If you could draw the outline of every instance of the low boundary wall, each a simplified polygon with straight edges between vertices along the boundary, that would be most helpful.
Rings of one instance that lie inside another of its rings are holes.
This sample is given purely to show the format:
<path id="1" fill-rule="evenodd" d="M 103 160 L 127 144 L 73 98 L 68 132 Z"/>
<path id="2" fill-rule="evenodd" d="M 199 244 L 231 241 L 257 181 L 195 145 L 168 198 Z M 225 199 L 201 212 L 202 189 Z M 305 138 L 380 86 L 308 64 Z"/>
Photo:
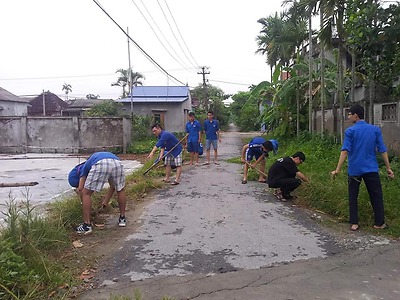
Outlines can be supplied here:
<path id="1" fill-rule="evenodd" d="M 115 117 L 46 117 L 0 117 L 0 153 L 89 153 L 97 151 L 108 151 L 117 148 L 125 154 L 127 146 L 131 143 L 131 122 L 129 118 Z"/>

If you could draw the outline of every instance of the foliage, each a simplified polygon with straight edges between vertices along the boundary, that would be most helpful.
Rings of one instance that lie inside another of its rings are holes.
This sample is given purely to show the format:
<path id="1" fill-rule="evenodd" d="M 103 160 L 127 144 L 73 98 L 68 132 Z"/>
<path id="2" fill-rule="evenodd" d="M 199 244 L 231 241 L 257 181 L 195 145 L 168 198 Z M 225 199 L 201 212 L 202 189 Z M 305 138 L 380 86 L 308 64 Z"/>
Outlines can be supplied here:
<path id="1" fill-rule="evenodd" d="M 134 87 L 138 85 L 143 85 L 141 79 L 145 79 L 144 75 L 138 72 L 133 72 L 133 70 L 125 69 L 120 68 L 115 72 L 120 74 L 119 75 L 118 80 L 110 85 L 114 86 L 118 86 L 122 87 L 122 93 L 121 98 L 125 98 L 131 91 L 126 92 L 126 87 Z"/>
<path id="2" fill-rule="evenodd" d="M 400 40 L 399 36 L 400 24 L 400 5 L 391 5 L 387 8 L 382 8 L 378 2 L 370 0 L 369 1 L 353 0 L 348 2 L 346 13 L 347 15 L 347 21 L 345 25 L 346 31 L 348 36 L 347 43 L 351 49 L 355 52 L 360 62 L 358 66 L 361 72 L 367 75 L 370 79 L 375 81 L 386 87 L 392 87 L 393 83 L 397 80 L 400 73 Z"/>
<path id="3" fill-rule="evenodd" d="M 71 84 L 64 83 L 62 89 L 63 92 L 64 90 L 66 97 L 67 101 L 68 100 L 68 96 L 69 92 L 72 92 L 72 88 Z"/>
<path id="4" fill-rule="evenodd" d="M 333 216 L 340 222 L 347 222 L 349 217 L 348 210 L 348 205 L 346 163 L 343 166 L 342 172 L 336 177 L 331 177 L 329 173 L 335 169 L 339 158 L 341 146 L 335 142 L 335 137 L 328 137 L 312 136 L 308 133 L 304 133 L 297 139 L 280 139 L 280 148 L 279 157 L 289 156 L 298 151 L 303 151 L 306 156 L 306 161 L 299 166 L 300 171 L 311 179 L 309 183 L 303 183 L 296 192 L 299 196 L 297 204 L 311 207 L 326 212 Z M 387 177 L 384 165 L 381 164 L 380 174 L 384 193 L 385 207 L 385 216 L 386 222 L 390 225 L 388 233 L 395 236 L 400 236 L 400 212 L 398 208 L 400 205 L 400 200 L 398 196 L 398 187 L 400 184 L 400 178 L 390 179 Z M 359 216 L 361 225 L 367 228 L 373 226 L 373 215 L 368 196 L 365 186 L 362 184 L 360 188 L 359 203 Z M 400 162 L 392 159 L 391 166 L 395 173 L 400 169 Z M 271 159 L 267 159 L 267 165 L 268 167 L 275 161 Z M 284 148 L 284 152 L 280 151 Z"/>
<path id="5" fill-rule="evenodd" d="M 132 136 L 134 143 L 138 140 L 144 139 L 149 136 L 150 132 L 150 128 L 152 120 L 152 117 L 150 116 L 133 115 L 132 124 Z"/>
<path id="6" fill-rule="evenodd" d="M 94 117 L 113 116 L 119 116 L 123 113 L 121 113 L 122 109 L 122 103 L 119 103 L 113 100 L 105 100 L 104 102 L 97 104 L 93 105 L 89 110 L 85 112 L 85 115 L 89 117 Z"/>
<path id="7" fill-rule="evenodd" d="M 209 84 L 206 85 L 206 89 L 200 84 L 191 91 L 192 98 L 196 98 L 200 101 L 200 105 L 195 110 L 196 116 L 199 121 L 202 122 L 206 119 L 207 111 L 211 109 L 214 113 L 214 118 L 218 120 L 221 128 L 226 128 L 229 123 L 230 116 L 229 109 L 225 107 L 222 101 L 228 99 L 231 95 L 226 95 L 220 88 Z M 207 103 L 208 104 L 204 103 L 204 99 L 207 99 Z M 208 109 L 205 108 L 208 107 Z"/>
<path id="8" fill-rule="evenodd" d="M 100 95 L 95 95 L 90 93 L 86 95 L 86 99 L 99 99 L 100 97 Z"/>
<path id="9" fill-rule="evenodd" d="M 229 106 L 234 123 L 243 131 L 250 131 L 259 130 L 261 126 L 259 107 L 259 101 L 254 97 L 250 97 L 250 92 L 240 92 L 232 96 L 234 102 Z"/>
<path id="10" fill-rule="evenodd" d="M 69 246 L 69 240 L 68 235 L 63 223 L 58 219 L 54 219 L 42 218 L 36 215 L 27 195 L 27 200 L 20 206 L 12 199 L 6 204 L 7 208 L 5 215 L 6 226 L 1 233 L 0 240 L 0 299 L 47 299 L 49 294 L 61 297 L 67 293 L 67 289 L 57 288 L 61 286 L 69 286 L 73 282 L 72 278 L 55 259 L 59 252 L 63 250 Z"/>
<path id="11" fill-rule="evenodd" d="M 127 153 L 140 154 L 150 153 L 155 144 L 155 141 L 153 137 L 145 137 L 147 138 L 143 138 L 135 140 L 127 147 Z"/>

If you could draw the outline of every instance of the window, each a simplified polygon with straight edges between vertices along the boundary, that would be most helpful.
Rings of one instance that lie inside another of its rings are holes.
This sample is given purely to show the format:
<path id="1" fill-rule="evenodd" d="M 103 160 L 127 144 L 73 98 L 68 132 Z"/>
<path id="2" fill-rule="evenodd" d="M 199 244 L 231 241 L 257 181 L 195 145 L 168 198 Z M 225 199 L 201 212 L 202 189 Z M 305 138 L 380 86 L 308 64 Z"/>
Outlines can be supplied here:
<path id="1" fill-rule="evenodd" d="M 397 121 L 397 104 L 395 103 L 393 104 L 386 104 L 382 105 L 382 121 Z"/>

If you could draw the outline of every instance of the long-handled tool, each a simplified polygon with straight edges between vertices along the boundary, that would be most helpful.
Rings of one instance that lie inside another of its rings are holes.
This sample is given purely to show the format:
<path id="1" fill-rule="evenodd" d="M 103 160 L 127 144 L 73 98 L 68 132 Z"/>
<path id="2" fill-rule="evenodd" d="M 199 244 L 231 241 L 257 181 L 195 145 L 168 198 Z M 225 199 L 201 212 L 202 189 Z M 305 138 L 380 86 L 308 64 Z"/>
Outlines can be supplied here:
<path id="1" fill-rule="evenodd" d="M 157 160 L 142 174 L 145 175 L 152 169 L 161 161 L 170 153 L 190 134 L 186 134 L 184 137 L 167 152 L 159 159 L 155 159 Z"/>
<path id="2" fill-rule="evenodd" d="M 257 172 L 261 174 L 267 178 L 268 176 L 267 174 L 260 170 L 254 167 L 252 167 L 252 165 L 247 161 L 244 162 L 249 166 L 249 167 L 253 169 Z"/>

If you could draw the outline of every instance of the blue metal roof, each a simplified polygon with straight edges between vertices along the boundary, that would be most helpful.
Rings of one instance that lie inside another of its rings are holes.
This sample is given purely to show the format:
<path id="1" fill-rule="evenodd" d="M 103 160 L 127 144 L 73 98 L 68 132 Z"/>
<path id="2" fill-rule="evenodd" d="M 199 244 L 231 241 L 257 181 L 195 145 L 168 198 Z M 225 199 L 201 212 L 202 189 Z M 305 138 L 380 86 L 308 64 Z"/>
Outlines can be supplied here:
<path id="1" fill-rule="evenodd" d="M 134 98 L 141 97 L 153 98 L 154 97 L 187 97 L 189 93 L 189 87 L 185 86 L 138 86 L 132 88 Z"/>
<path id="2" fill-rule="evenodd" d="M 141 103 L 154 102 L 152 103 L 161 102 L 166 102 L 170 103 L 175 102 L 183 102 L 187 100 L 188 98 L 188 96 L 184 97 L 142 97 L 138 98 L 132 97 L 132 101 L 136 103 Z M 129 97 L 125 98 L 124 98 L 116 100 L 118 102 L 122 103 L 126 103 L 131 101 L 131 98 Z"/>
<path id="3" fill-rule="evenodd" d="M 133 88 L 132 101 L 135 102 L 182 102 L 186 101 L 189 97 L 190 90 L 188 86 L 138 86 Z M 117 102 L 131 102 L 131 96 L 129 95 L 125 98 L 117 100 Z"/>

